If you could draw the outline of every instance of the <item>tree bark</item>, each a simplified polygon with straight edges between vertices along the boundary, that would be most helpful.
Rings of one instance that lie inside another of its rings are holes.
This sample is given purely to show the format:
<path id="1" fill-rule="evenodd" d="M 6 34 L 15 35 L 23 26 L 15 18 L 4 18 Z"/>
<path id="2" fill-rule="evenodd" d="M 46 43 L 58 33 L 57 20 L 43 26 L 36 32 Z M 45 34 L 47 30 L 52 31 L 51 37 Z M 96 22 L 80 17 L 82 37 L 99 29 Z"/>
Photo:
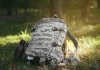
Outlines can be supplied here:
<path id="1" fill-rule="evenodd" d="M 100 0 L 97 0 L 98 7 L 100 10 Z"/>
<path id="2" fill-rule="evenodd" d="M 63 0 L 50 0 L 49 4 L 50 2 L 50 14 L 51 18 L 52 16 L 57 15 L 60 19 L 61 17 L 61 1 Z"/>
<path id="3" fill-rule="evenodd" d="M 12 15 L 12 5 L 9 5 L 7 8 L 7 15 L 10 15 L 8 16 Z"/>

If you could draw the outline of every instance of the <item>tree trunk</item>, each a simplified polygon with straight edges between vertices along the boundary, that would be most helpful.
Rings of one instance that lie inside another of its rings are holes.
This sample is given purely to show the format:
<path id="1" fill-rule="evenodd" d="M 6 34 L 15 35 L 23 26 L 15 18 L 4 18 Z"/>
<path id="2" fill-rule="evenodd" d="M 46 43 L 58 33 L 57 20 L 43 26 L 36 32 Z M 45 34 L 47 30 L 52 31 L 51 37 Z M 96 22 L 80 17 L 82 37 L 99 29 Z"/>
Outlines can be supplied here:
<path id="1" fill-rule="evenodd" d="M 100 0 L 97 0 L 98 7 L 100 10 Z"/>
<path id="2" fill-rule="evenodd" d="M 84 23 L 88 22 L 88 18 L 90 10 L 90 1 L 92 0 L 84 0 L 81 11 L 81 16 Z"/>
<path id="3" fill-rule="evenodd" d="M 18 13 L 18 8 L 15 8 L 15 14 L 17 17 Z"/>
<path id="4" fill-rule="evenodd" d="M 12 15 L 12 6 L 8 6 L 7 9 L 7 15 Z"/>
<path id="5" fill-rule="evenodd" d="M 61 17 L 61 1 L 63 0 L 50 0 L 50 15 L 51 17 L 55 15 L 57 15 L 60 19 Z"/>

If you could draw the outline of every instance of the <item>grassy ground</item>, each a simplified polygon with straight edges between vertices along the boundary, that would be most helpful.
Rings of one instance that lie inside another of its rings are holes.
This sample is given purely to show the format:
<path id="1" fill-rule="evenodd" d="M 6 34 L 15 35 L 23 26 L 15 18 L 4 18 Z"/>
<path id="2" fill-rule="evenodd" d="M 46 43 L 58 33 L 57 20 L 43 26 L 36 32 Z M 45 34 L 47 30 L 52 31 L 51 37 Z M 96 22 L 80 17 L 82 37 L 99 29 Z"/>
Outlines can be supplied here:
<path id="1" fill-rule="evenodd" d="M 13 58 L 15 49 L 20 39 L 23 38 L 27 41 L 29 41 L 30 37 L 30 33 L 31 35 L 30 31 L 32 27 L 31 25 L 34 25 L 31 23 L 19 23 L 15 22 L 17 23 L 11 22 L 13 23 L 9 22 L 11 23 L 2 23 L 4 22 L 0 23 L 0 70 L 36 70 L 32 68 L 36 66 L 31 65 L 31 66 L 26 64 L 24 61 L 16 62 L 16 60 L 15 62 Z M 81 61 L 77 66 L 75 70 L 100 70 L 100 35 L 92 36 L 91 34 L 90 36 L 88 35 L 86 36 L 82 36 L 78 37 L 79 47 L 78 53 L 80 57 Z M 95 29 L 96 32 L 96 29 L 99 29 L 99 26 L 96 26 Z M 72 45 L 72 44 L 68 39 L 68 44 Z M 89 28 L 88 26 L 84 29 Z"/>

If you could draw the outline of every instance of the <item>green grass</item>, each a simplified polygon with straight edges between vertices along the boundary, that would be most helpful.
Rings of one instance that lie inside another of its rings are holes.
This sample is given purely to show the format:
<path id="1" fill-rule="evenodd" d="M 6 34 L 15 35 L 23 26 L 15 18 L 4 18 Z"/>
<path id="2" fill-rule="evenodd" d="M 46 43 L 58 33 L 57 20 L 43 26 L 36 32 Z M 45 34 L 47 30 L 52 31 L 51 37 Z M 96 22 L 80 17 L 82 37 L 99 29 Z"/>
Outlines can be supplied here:
<path id="1" fill-rule="evenodd" d="M 34 67 L 37 67 L 32 65 L 27 65 L 25 61 L 20 61 L 18 62 L 14 61 L 14 52 L 16 47 L 18 43 L 21 39 L 22 38 L 26 40 L 27 41 L 31 40 L 30 39 L 31 34 L 30 31 L 32 27 L 32 25 L 31 27 L 32 23 L 30 24 L 31 23 L 0 23 L 0 70 L 33 70 Z M 75 70 L 100 70 L 100 35 L 92 36 L 91 34 L 90 36 L 88 35 L 86 36 L 80 36 L 78 37 L 79 47 L 78 53 L 80 57 L 81 61 L 77 66 Z M 72 42 L 68 40 L 68 45 L 73 46 Z M 95 26 L 95 30 L 96 32 L 96 28 Z"/>
<path id="2" fill-rule="evenodd" d="M 100 68 L 100 36 L 95 37 L 89 36 L 81 36 L 83 37 L 79 37 L 78 40 L 79 45 L 78 48 L 79 46 L 78 50 L 78 54 L 80 58 L 81 62 L 77 65 L 75 70 L 99 70 Z M 75 49 L 74 45 L 73 44 L 70 40 L 67 41 L 69 48 L 70 46 L 70 50 L 74 51 Z"/>
<path id="3" fill-rule="evenodd" d="M 90 37 L 92 36 L 86 37 L 82 36 L 84 37 L 82 37 L 77 40 L 79 40 L 78 43 L 79 41 L 79 46 L 78 53 L 80 57 L 81 61 L 80 63 L 76 68 L 76 70 L 99 70 L 100 68 L 100 36 L 96 37 Z"/>

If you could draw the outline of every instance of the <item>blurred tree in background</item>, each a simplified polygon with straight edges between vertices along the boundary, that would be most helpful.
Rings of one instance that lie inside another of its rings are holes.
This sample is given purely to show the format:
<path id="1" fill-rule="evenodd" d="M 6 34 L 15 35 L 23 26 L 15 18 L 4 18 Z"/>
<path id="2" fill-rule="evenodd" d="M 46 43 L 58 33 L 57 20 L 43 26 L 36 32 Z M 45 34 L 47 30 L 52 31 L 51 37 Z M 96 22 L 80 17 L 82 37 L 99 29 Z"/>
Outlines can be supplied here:
<path id="1" fill-rule="evenodd" d="M 98 6 L 99 10 L 100 8 L 100 0 L 97 0 Z"/>
<path id="2" fill-rule="evenodd" d="M 0 10 L 2 10 L 2 14 L 5 10 L 7 15 L 11 15 L 16 12 L 18 14 L 18 11 L 23 10 L 23 15 L 25 12 L 27 12 L 28 9 L 30 9 L 30 12 L 32 8 L 34 10 L 34 9 L 39 9 L 44 7 L 44 8 L 46 7 L 46 3 L 48 2 L 48 0 L 0 0 Z M 45 6 L 45 7 L 44 6 Z"/>
<path id="3" fill-rule="evenodd" d="M 52 15 L 56 14 L 60 17 L 64 17 L 62 18 L 65 19 L 66 21 L 66 19 L 70 21 L 69 19 L 73 19 L 73 20 L 77 19 L 81 19 L 82 21 L 86 21 L 83 23 L 86 23 L 89 19 L 90 14 L 91 16 L 91 11 L 100 9 L 100 0 L 0 0 L 0 17 L 1 15 L 4 16 L 4 15 L 8 16 L 6 15 L 11 16 L 20 16 L 25 15 L 29 16 L 34 19 L 38 19 L 45 16 L 45 17 L 50 16 L 54 16 Z"/>
<path id="4" fill-rule="evenodd" d="M 61 17 L 62 5 L 61 7 L 62 1 L 63 0 L 50 0 L 50 15 L 51 17 L 55 15 L 55 14 L 59 17 Z"/>

